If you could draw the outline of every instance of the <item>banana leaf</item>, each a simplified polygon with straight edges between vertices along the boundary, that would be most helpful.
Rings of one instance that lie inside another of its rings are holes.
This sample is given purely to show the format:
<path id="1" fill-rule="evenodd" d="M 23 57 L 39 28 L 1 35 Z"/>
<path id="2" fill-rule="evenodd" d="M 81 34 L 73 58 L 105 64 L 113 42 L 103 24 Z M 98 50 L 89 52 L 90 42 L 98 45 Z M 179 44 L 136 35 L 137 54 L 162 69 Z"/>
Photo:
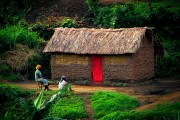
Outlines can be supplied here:
<path id="1" fill-rule="evenodd" d="M 39 110 L 41 106 L 42 102 L 43 94 L 44 90 L 42 90 L 34 102 L 34 105 L 37 110 Z"/>

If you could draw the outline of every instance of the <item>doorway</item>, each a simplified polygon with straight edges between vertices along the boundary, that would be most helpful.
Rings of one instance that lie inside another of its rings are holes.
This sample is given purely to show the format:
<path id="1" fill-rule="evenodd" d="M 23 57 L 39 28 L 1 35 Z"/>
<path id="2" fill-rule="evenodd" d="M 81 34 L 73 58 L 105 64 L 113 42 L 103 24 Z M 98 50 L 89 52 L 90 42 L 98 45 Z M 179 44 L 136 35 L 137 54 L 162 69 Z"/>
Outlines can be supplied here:
<path id="1" fill-rule="evenodd" d="M 93 55 L 92 58 L 92 71 L 93 81 L 97 83 L 98 81 L 98 83 L 102 83 L 103 79 L 102 66 L 102 56 L 97 55 Z"/>

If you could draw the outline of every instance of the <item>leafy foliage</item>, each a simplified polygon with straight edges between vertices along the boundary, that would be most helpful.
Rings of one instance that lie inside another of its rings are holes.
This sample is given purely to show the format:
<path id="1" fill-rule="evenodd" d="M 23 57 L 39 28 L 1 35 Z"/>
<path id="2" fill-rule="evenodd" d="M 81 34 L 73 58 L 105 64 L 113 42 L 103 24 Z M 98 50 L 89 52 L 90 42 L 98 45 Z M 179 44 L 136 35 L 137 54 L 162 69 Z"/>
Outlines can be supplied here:
<path id="1" fill-rule="evenodd" d="M 3 29 L 0 30 L 0 52 L 4 52 L 9 50 L 13 50 L 15 47 L 17 43 L 19 43 L 29 46 L 31 48 L 36 48 L 39 44 L 39 38 L 38 34 L 34 32 L 28 31 L 23 27 L 19 25 L 15 25 L 13 26 L 8 26 Z"/>
<path id="2" fill-rule="evenodd" d="M 3 53 L 7 51 L 12 50 L 16 47 L 17 44 L 23 44 L 31 48 L 37 49 L 39 46 L 40 41 L 38 34 L 35 32 L 29 31 L 25 28 L 20 25 L 14 25 L 12 26 L 8 26 L 0 30 L 0 53 Z M 11 69 L 11 67 L 5 64 L 0 64 L 1 68 L 0 67 L 1 75 L 2 77 L 11 81 L 17 81 L 18 79 L 18 74 L 13 72 Z M 21 73 L 21 74 L 25 74 L 27 77 L 31 76 L 31 79 L 34 78 L 34 73 L 32 76 L 31 72 L 29 74 L 29 70 L 34 72 L 34 67 L 32 70 L 31 67 L 33 67 L 29 65 L 33 65 L 36 66 L 36 64 L 33 64 L 35 62 L 33 61 L 33 63 L 32 64 L 30 61 L 27 66 L 28 66 L 26 70 L 25 68 Z M 44 59 L 39 57 L 39 59 L 35 61 L 36 62 L 43 62 L 43 60 L 50 60 L 46 57 Z M 48 66 L 47 66 L 47 61 L 42 65 L 46 64 L 46 65 L 44 66 L 50 67 Z M 49 71 L 46 73 L 50 74 L 50 68 Z M 48 56 L 49 55 L 45 55 L 43 56 Z M 40 55 L 38 56 L 42 56 L 44 55 Z M 46 70 L 48 69 L 44 69 Z"/>
<path id="3" fill-rule="evenodd" d="M 40 37 L 44 39 L 45 40 L 49 40 L 53 34 L 54 33 L 54 29 L 51 28 L 58 27 L 61 25 L 57 24 L 58 25 L 52 24 L 47 24 L 37 23 L 35 24 L 29 25 L 28 29 L 29 29 L 33 31 L 38 33 Z"/>
<path id="4" fill-rule="evenodd" d="M 43 92 L 45 91 L 42 90 L 34 102 L 34 105 L 37 110 L 39 110 L 42 104 Z"/>
<path id="5" fill-rule="evenodd" d="M 1 75 L 8 75 L 11 71 L 11 67 L 9 65 L 5 64 L 0 64 L 0 71 Z"/>
<path id="6" fill-rule="evenodd" d="M 75 20 L 68 18 L 64 18 L 62 21 L 61 25 L 62 27 L 66 27 L 70 28 L 73 27 L 77 27 L 77 24 Z"/>
<path id="7" fill-rule="evenodd" d="M 0 117 L 6 119 L 10 118 L 19 119 L 26 119 L 30 117 L 31 113 L 30 111 L 33 110 L 32 98 L 31 96 L 33 95 L 34 91 L 26 91 L 22 90 L 17 87 L 13 86 L 9 86 L 2 84 L 0 84 L 0 97 L 1 103 L 0 107 L 4 109 L 1 109 L 0 112 Z"/>
<path id="8" fill-rule="evenodd" d="M 40 2 L 40 0 L 30 0 L 32 1 L 26 0 L 1 0 L 0 3 L 0 27 L 4 26 L 5 25 L 13 25 L 15 24 L 25 16 L 28 11 L 29 8 L 34 4 Z"/>
<path id="9" fill-rule="evenodd" d="M 36 69 L 35 68 L 37 64 L 40 64 L 42 67 L 42 73 L 44 78 L 50 78 L 51 76 L 51 71 L 50 60 L 50 56 L 51 58 L 50 54 L 43 54 L 39 51 L 36 53 L 29 59 L 27 67 L 26 66 L 25 70 L 21 71 L 22 76 L 23 75 L 26 75 L 28 79 L 34 79 L 34 73 Z"/>
<path id="10" fill-rule="evenodd" d="M 169 55 L 168 59 L 166 56 L 161 60 L 157 62 L 156 67 L 156 77 L 171 77 L 178 74 L 177 70 L 178 71 L 180 71 L 179 64 L 177 61 L 180 61 L 179 56 L 180 52 L 179 45 L 179 40 L 180 22 L 179 24 L 180 18 L 180 3 L 178 2 L 173 1 L 159 2 L 156 1 L 152 2 L 151 7 L 149 3 L 143 2 L 129 3 L 121 4 L 117 4 L 104 6 L 100 6 L 96 0 L 87 0 L 88 6 L 90 11 L 94 13 L 94 17 L 92 18 L 95 25 L 100 27 L 107 28 L 121 28 L 138 27 L 142 27 L 146 26 L 151 27 L 155 27 L 154 32 L 156 40 L 157 39 L 161 41 L 165 47 L 166 50 Z M 162 65 L 164 69 L 161 69 Z"/>
<path id="11" fill-rule="evenodd" d="M 86 2 L 90 11 L 96 13 L 96 12 L 98 5 L 98 1 L 100 0 L 86 0 Z"/>
<path id="12" fill-rule="evenodd" d="M 48 21 L 44 22 L 40 22 L 30 25 L 29 25 L 28 29 L 32 30 L 33 31 L 38 33 L 40 37 L 44 39 L 45 40 L 49 40 L 53 34 L 54 32 L 54 28 L 63 27 L 67 27 L 69 28 L 74 27 L 78 27 L 78 25 L 74 19 L 68 18 L 63 18 L 61 22 L 46 22 Z"/>
<path id="13" fill-rule="evenodd" d="M 162 59 L 157 62 L 159 63 L 156 63 L 156 69 L 157 67 L 156 72 L 156 77 L 160 77 L 160 78 L 172 76 L 180 78 L 180 75 L 176 73 L 179 73 L 180 67 L 180 61 L 179 63 L 180 58 L 180 54 L 176 54 L 178 55 L 165 55 Z"/>
<path id="14" fill-rule="evenodd" d="M 128 111 L 134 109 L 140 105 L 139 101 L 136 98 L 132 97 L 129 96 L 121 93 L 105 91 L 98 91 L 100 92 L 96 92 L 90 97 L 91 101 L 91 105 L 92 107 L 95 111 L 96 112 L 95 117 L 96 118 L 98 119 L 106 115 L 107 114 L 118 111 L 124 112 L 122 111 Z"/>

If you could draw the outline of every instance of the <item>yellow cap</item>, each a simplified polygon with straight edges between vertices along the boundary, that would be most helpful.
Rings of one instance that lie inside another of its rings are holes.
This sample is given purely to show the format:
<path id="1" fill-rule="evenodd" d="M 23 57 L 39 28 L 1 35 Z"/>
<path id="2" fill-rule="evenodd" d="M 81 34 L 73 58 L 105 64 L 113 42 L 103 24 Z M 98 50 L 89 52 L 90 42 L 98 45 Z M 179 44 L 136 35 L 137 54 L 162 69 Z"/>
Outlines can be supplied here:
<path id="1" fill-rule="evenodd" d="M 41 67 L 42 66 L 38 64 L 36 67 L 36 69 L 40 69 Z"/>

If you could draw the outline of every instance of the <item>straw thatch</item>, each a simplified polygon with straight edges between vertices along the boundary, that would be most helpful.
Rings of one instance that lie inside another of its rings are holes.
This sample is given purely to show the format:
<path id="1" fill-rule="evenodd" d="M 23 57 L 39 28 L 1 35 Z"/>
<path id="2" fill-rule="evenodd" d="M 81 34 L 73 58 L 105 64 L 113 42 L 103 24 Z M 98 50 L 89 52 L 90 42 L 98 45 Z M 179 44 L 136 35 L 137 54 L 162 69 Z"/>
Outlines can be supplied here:
<path id="1" fill-rule="evenodd" d="M 56 28 L 54 34 L 46 46 L 44 50 L 44 52 L 57 52 L 66 53 L 85 54 L 117 54 L 134 53 L 139 49 L 141 45 L 141 41 L 145 38 L 145 34 L 148 30 L 150 34 L 151 32 L 149 28 L 145 27 L 140 27 L 138 28 L 132 28 L 112 29 L 99 29 L 79 28 L 80 29 L 74 28 Z"/>
<path id="2" fill-rule="evenodd" d="M 12 51 L 7 51 L 2 59 L 0 59 L 1 62 L 0 63 L 1 64 L 5 63 L 6 64 L 10 65 L 13 70 L 15 71 L 19 71 L 23 70 L 23 67 L 26 66 L 27 62 L 28 64 L 28 59 L 34 55 L 35 53 L 36 52 L 32 49 L 29 49 L 28 47 L 21 44 L 17 44 L 16 49 Z"/>

